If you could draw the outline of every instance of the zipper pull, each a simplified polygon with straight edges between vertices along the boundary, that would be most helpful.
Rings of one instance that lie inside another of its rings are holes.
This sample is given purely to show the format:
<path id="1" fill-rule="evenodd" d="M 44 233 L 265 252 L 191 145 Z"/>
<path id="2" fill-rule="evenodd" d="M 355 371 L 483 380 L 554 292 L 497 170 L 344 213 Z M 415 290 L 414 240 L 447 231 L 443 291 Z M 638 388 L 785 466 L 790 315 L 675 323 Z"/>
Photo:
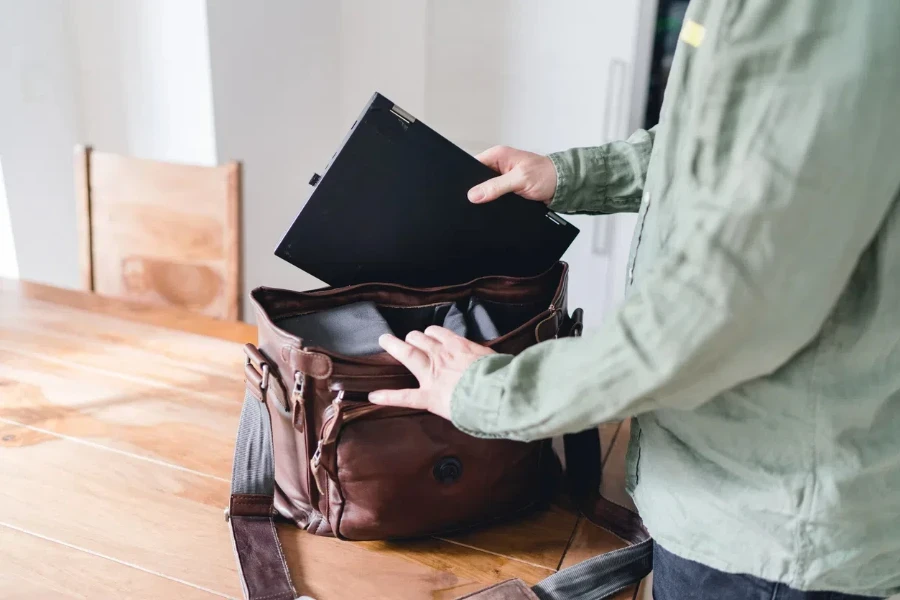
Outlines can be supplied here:
<path id="1" fill-rule="evenodd" d="M 320 496 L 324 496 L 327 495 L 327 476 L 324 469 L 320 469 L 321 456 L 322 452 L 322 440 L 319 440 L 317 448 L 311 460 L 310 460 L 312 476 Z"/>
<path id="2" fill-rule="evenodd" d="M 294 384 L 292 392 L 293 414 L 294 425 L 297 430 L 302 433 L 305 427 L 305 409 L 304 405 L 305 387 L 305 377 L 301 372 L 297 371 L 294 375 Z"/>
<path id="3" fill-rule="evenodd" d="M 319 465 L 321 461 L 321 457 L 323 444 L 323 440 L 320 439 L 318 442 L 317 447 L 312 458 L 311 462 L 313 469 L 318 469 Z"/>

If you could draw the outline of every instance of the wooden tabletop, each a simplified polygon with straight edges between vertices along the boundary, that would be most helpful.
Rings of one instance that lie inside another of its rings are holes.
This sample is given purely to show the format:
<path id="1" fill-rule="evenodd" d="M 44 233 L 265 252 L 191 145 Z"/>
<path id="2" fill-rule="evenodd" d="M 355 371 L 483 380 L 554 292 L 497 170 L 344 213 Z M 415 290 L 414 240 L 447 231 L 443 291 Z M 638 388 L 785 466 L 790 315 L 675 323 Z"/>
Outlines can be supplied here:
<path id="1" fill-rule="evenodd" d="M 243 396 L 241 342 L 256 341 L 256 328 L 242 323 L 226 323 L 171 310 L 141 307 L 80 292 L 0 279 L 0 598 L 148 598 L 241 598 L 241 592 L 223 510 L 228 500 L 233 443 Z M 351 543 L 312 535 L 286 524 L 278 530 L 298 590 L 319 599 L 451 599 L 506 578 L 518 577 L 532 583 L 585 558 L 623 546 L 622 542 L 562 507 L 556 506 L 518 521 L 462 535 L 398 543 L 378 542 Z M 627 424 L 605 426 L 601 432 L 605 448 L 604 485 L 608 497 L 629 504 L 622 488 Z M 633 598 L 633 589 L 616 599 Z"/>

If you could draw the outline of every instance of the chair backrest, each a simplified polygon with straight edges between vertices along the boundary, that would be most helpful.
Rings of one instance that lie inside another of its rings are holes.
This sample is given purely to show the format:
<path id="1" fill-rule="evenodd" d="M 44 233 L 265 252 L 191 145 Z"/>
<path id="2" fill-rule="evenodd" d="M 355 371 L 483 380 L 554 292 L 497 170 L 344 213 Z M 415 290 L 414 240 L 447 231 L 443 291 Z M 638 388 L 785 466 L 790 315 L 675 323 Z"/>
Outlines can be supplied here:
<path id="1" fill-rule="evenodd" d="M 240 297 L 240 165 L 234 162 L 214 167 L 173 164 L 94 151 L 81 145 L 75 149 L 76 194 L 78 201 L 81 273 L 83 288 L 105 295 L 122 297 L 149 304 L 177 306 L 205 315 L 232 320 L 239 319 Z"/>

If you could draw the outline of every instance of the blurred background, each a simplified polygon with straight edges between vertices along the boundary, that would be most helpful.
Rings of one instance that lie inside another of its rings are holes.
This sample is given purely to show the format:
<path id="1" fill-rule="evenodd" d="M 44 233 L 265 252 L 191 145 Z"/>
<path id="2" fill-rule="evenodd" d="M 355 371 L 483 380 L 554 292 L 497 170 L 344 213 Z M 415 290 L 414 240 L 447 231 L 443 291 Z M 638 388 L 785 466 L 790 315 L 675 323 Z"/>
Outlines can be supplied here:
<path id="1" fill-rule="evenodd" d="M 371 94 L 377 90 L 472 154 L 499 143 L 543 153 L 619 139 L 657 122 L 662 92 L 686 1 L 652 0 L 247 0 L 0 0 L 0 276 L 26 279 L 62 287 L 82 288 L 74 147 L 81 145 L 134 158 L 207 166 L 237 161 L 241 164 L 240 235 L 240 296 L 259 285 L 309 290 L 322 284 L 272 255 L 273 249 L 306 200 L 310 175 L 323 168 Z M 571 218 L 582 232 L 564 259 L 573 264 L 570 304 L 585 307 L 589 329 L 622 293 L 633 217 Z"/>

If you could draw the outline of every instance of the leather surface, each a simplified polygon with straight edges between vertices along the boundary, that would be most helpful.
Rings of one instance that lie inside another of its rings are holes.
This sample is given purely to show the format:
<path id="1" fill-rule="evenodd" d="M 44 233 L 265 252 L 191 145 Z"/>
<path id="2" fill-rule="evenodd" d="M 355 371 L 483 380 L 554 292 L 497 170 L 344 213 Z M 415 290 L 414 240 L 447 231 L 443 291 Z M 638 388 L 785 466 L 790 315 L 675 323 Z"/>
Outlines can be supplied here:
<path id="1" fill-rule="evenodd" d="M 492 316 L 510 316 L 521 323 L 510 332 L 484 344 L 500 352 L 516 354 L 538 342 L 557 336 L 567 319 L 566 306 L 567 265 L 560 263 L 542 275 L 530 278 L 488 277 L 464 285 L 422 289 L 375 283 L 305 292 L 258 288 L 251 293 L 259 328 L 259 350 L 269 366 L 270 389 L 286 396 L 287 404 L 266 402 L 272 421 L 276 487 L 275 506 L 278 512 L 316 533 L 351 539 L 384 539 L 425 535 L 466 528 L 521 512 L 543 501 L 553 488 L 552 477 L 558 473 L 558 463 L 547 442 L 522 443 L 503 440 L 481 440 L 459 432 L 450 422 L 431 415 L 367 404 L 365 394 L 376 389 L 416 387 L 416 380 L 402 365 L 385 353 L 351 357 L 313 347 L 274 324 L 278 321 L 358 302 L 369 302 L 388 307 L 419 307 L 476 297 L 488 307 Z M 450 458 L 462 464 L 458 477 L 441 477 L 434 472 Z M 310 463 L 327 428 L 334 431 L 318 467 Z M 348 396 L 337 427 L 332 403 L 341 389 Z"/>
<path id="2" fill-rule="evenodd" d="M 281 549 L 273 519 L 269 517 L 257 517 L 231 516 L 230 523 L 234 548 L 237 556 L 242 586 L 247 600 L 294 600 L 296 596 Z"/>
<path id="3" fill-rule="evenodd" d="M 260 494 L 232 494 L 229 507 L 229 515 L 232 517 L 244 516 L 251 517 L 269 517 L 273 516 L 272 496 Z"/>

